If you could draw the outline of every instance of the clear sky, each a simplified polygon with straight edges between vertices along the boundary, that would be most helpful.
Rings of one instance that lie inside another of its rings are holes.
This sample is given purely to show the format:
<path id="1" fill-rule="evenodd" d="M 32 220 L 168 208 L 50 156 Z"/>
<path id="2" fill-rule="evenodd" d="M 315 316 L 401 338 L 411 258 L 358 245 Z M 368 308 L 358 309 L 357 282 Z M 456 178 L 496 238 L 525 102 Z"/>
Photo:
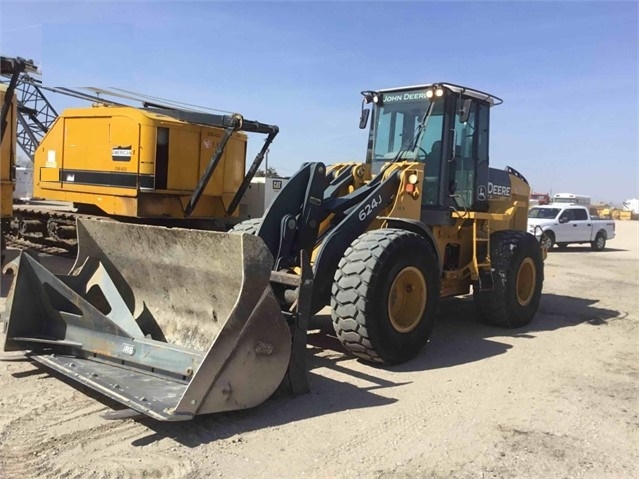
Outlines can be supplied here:
<path id="1" fill-rule="evenodd" d="M 637 2 L 515 2 L 318 2 L 163 2 L 157 1 L 68 3 L 56 1 L 35 2 L 0 0 L 0 52 L 5 55 L 17 55 L 41 61 L 45 85 L 117 87 L 157 96 L 241 113 L 247 118 L 280 125 L 281 132 L 271 149 L 270 164 L 286 175 L 294 172 L 303 161 L 363 161 L 366 145 L 366 134 L 358 129 L 361 90 L 444 81 L 475 87 L 502 97 L 506 102 L 492 111 L 491 166 L 513 166 L 528 178 L 535 192 L 569 192 L 593 196 L 593 200 L 618 201 L 639 196 L 638 112 L 639 108 L 638 26 L 639 14 Z M 55 101 L 57 107 L 73 106 L 68 98 Z M 262 141 L 256 136 L 249 152 L 256 152 Z"/>

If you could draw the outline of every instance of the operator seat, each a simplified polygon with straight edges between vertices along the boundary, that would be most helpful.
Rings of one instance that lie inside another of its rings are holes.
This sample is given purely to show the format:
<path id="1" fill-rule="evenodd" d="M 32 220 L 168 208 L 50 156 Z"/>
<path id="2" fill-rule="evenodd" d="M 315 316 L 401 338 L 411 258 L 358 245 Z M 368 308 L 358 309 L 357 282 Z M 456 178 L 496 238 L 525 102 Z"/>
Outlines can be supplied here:
<path id="1" fill-rule="evenodd" d="M 431 148 L 431 152 L 427 155 L 426 160 L 428 162 L 439 162 L 441 158 L 441 153 L 442 149 L 441 144 L 441 140 L 436 140 L 433 144 Z"/>

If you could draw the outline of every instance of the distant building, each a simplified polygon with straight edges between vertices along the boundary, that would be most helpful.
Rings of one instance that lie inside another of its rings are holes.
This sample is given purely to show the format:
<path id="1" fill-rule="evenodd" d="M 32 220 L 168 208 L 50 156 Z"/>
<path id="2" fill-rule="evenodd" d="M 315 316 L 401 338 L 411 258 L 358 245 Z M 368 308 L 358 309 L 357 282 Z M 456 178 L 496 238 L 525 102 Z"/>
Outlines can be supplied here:
<path id="1" fill-rule="evenodd" d="M 553 196 L 552 201 L 554 203 L 560 203 L 573 204 L 587 206 L 591 204 L 591 199 L 589 196 L 570 194 L 572 193 L 558 193 Z"/>

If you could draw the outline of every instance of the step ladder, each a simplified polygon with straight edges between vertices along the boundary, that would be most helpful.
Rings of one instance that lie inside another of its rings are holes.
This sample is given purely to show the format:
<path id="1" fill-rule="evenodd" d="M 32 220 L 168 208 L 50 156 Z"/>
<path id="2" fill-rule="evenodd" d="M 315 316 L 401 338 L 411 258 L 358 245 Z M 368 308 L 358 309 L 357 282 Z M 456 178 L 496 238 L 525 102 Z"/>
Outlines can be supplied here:
<path id="1" fill-rule="evenodd" d="M 477 281 L 480 291 L 493 290 L 493 283 L 490 255 L 490 242 L 491 228 L 489 219 L 476 219 L 473 223 L 472 232 L 473 230 L 473 253 L 471 271 L 471 279 Z M 477 258 L 479 254 L 482 254 L 482 259 Z M 485 251 L 485 256 L 482 252 Z"/>

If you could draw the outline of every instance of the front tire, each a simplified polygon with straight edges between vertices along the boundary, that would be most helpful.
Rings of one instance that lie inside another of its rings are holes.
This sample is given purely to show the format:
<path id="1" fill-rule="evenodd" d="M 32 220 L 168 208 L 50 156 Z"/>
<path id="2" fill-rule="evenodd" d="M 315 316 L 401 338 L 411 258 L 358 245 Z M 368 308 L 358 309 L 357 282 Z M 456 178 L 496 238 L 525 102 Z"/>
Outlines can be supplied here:
<path id="1" fill-rule="evenodd" d="M 352 243 L 339 263 L 334 279 L 331 301 L 333 326 L 339 340 L 346 349 L 359 358 L 376 363 L 398 364 L 405 362 L 417 355 L 427 342 L 434 324 L 440 297 L 440 274 L 436 253 L 431 243 L 420 235 L 400 229 L 381 229 L 365 233 Z"/>
<path id="2" fill-rule="evenodd" d="M 518 231 L 500 231 L 491 235 L 491 263 L 493 271 L 494 286 L 492 291 L 474 291 L 474 299 L 476 307 L 485 323 L 491 325 L 509 328 L 515 328 L 525 326 L 531 321 L 537 310 L 541 296 L 543 280 L 543 262 L 541 249 L 535 237 L 527 233 Z"/>

